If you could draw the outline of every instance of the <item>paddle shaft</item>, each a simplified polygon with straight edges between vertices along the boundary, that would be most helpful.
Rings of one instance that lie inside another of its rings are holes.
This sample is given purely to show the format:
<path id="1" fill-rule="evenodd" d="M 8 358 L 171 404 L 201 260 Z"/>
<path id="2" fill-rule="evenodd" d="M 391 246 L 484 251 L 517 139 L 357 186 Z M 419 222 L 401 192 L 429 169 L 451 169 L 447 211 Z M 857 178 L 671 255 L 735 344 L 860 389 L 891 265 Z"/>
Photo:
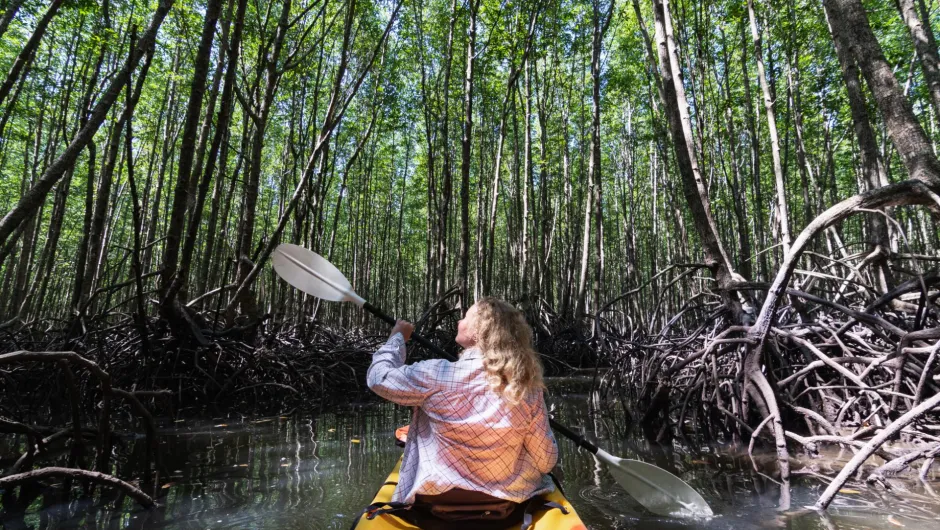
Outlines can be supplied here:
<path id="1" fill-rule="evenodd" d="M 552 428 L 578 445 L 583 448 L 594 454 L 598 454 L 598 447 L 585 439 L 565 426 L 550 418 L 549 421 Z M 455 356 L 445 351 L 418 333 L 412 333 L 411 338 L 423 346 L 429 349 L 438 355 L 452 361 L 458 361 Z M 392 326 L 396 324 L 396 319 L 388 315 L 378 308 L 366 301 L 362 306 L 366 310 Z"/>

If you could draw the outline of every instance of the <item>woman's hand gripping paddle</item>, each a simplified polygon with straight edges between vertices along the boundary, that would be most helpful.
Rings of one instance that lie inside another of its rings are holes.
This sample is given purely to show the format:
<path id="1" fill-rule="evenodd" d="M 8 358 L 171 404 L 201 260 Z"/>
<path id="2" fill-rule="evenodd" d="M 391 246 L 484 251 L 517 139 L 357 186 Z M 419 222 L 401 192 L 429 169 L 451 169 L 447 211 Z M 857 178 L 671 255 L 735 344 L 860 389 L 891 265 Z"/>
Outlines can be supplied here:
<path id="1" fill-rule="evenodd" d="M 642 461 L 623 459 L 611 455 L 554 420 L 550 420 L 552 428 L 593 454 L 607 465 L 618 484 L 638 502 L 650 511 L 659 515 L 687 518 L 712 516 L 713 512 L 703 498 L 685 482 L 667 471 Z M 310 295 L 328 301 L 346 301 L 355 303 L 391 325 L 395 324 L 396 320 L 373 306 L 353 291 L 350 283 L 337 268 L 321 256 L 300 246 L 289 244 L 280 244 L 274 252 L 272 258 L 275 270 L 279 276 L 293 286 Z M 411 338 L 443 357 L 455 361 L 457 359 L 415 332 Z"/>

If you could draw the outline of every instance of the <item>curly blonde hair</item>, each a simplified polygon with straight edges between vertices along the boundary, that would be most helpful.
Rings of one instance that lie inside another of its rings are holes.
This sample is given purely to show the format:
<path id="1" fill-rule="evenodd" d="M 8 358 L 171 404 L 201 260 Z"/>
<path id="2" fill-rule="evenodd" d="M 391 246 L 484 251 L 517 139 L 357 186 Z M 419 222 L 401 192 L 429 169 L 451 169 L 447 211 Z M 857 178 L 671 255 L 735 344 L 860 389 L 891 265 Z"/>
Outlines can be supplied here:
<path id="1" fill-rule="evenodd" d="M 525 320 L 523 313 L 508 303 L 493 297 L 483 297 L 476 302 L 477 311 L 476 324 L 477 346 L 484 355 L 484 365 L 491 388 L 510 402 L 515 404 L 526 399 L 529 395 L 543 388 L 543 368 L 538 355 L 533 346 L 533 335 L 530 327 Z"/>

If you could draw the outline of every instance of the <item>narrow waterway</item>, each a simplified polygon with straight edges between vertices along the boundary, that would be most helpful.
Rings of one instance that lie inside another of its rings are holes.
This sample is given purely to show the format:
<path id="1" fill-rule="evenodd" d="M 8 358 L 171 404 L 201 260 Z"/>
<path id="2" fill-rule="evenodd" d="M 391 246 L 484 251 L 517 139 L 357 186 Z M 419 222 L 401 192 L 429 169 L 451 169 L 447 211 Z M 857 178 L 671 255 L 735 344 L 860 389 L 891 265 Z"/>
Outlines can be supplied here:
<path id="1" fill-rule="evenodd" d="M 160 476 L 156 487 L 163 507 L 153 512 L 142 512 L 127 500 L 123 510 L 96 511 L 94 516 L 66 521 L 67 513 L 89 512 L 76 505 L 31 510 L 25 521 L 35 527 L 91 527 L 92 518 L 98 528 L 156 528 L 179 529 L 230 528 L 289 529 L 346 529 L 382 483 L 401 453 L 392 438 L 396 428 L 409 422 L 410 410 L 387 404 L 351 404 L 342 410 L 315 415 L 205 420 L 166 420 L 161 424 L 160 449 L 162 466 L 169 474 Z M 775 511 L 778 490 L 772 479 L 754 471 L 749 456 L 730 454 L 727 448 L 675 446 L 670 454 L 637 451 L 637 445 L 616 434 L 616 421 L 592 418 L 587 414 L 590 378 L 569 378 L 551 381 L 548 403 L 559 421 L 582 429 L 611 453 L 668 467 L 702 493 L 718 516 L 708 521 L 681 521 L 652 516 L 629 498 L 594 457 L 560 438 L 562 479 L 567 495 L 589 528 L 738 530 L 742 529 L 851 530 L 940 529 L 940 482 L 934 472 L 932 485 L 914 481 L 901 483 L 890 493 L 879 487 L 846 487 L 825 516 L 798 507 L 811 505 L 825 486 L 824 480 L 808 470 L 826 471 L 841 464 L 834 457 L 799 463 L 794 467 L 805 470 L 792 487 L 794 510 L 783 514 Z"/>

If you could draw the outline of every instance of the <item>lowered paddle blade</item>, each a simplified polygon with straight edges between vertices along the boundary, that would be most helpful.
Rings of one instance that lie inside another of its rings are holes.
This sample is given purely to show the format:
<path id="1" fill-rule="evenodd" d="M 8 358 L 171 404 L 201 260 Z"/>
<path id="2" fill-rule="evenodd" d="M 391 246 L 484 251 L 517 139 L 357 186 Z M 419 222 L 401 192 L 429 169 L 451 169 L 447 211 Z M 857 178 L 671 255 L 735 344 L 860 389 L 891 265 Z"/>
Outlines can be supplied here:
<path id="1" fill-rule="evenodd" d="M 646 508 L 657 515 L 685 518 L 702 518 L 714 516 L 713 512 L 700 494 L 676 476 L 658 467 L 641 461 L 617 458 L 599 449 L 598 457 L 607 464 L 612 475 L 624 490 Z"/>
<path id="2" fill-rule="evenodd" d="M 271 256 L 276 274 L 293 286 L 310 295 L 328 301 L 353 301 L 359 303 L 360 298 L 352 290 L 350 283 L 337 268 L 321 256 L 307 249 L 296 245 L 284 243 L 279 245 Z"/>

